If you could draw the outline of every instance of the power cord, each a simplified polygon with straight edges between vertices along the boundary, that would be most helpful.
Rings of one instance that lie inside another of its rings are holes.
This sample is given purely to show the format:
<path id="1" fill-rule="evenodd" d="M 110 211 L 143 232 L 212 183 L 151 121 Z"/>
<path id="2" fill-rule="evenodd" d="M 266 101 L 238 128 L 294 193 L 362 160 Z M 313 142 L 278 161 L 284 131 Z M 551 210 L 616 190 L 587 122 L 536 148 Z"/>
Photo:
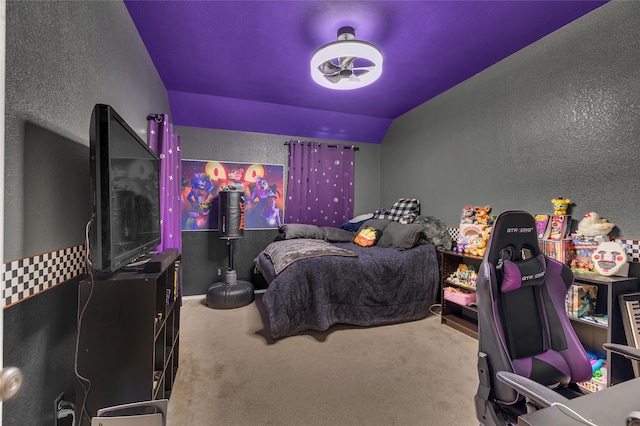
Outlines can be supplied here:
<path id="1" fill-rule="evenodd" d="M 598 426 L 590 420 L 582 416 L 572 409 L 563 404 L 558 402 L 555 402 L 550 405 L 557 407 L 562 412 L 575 420 L 580 421 L 580 422 L 589 426 Z"/>
<path id="2" fill-rule="evenodd" d="M 438 303 L 434 304 L 432 304 L 429 308 L 430 313 L 434 314 L 435 315 L 441 315 L 442 307 L 442 305 Z"/>
<path id="3" fill-rule="evenodd" d="M 94 287 L 94 278 L 90 251 L 89 236 L 90 229 L 95 217 L 92 216 L 91 220 L 87 223 L 85 231 L 85 264 L 86 264 L 90 279 L 90 292 L 83 306 L 78 306 L 79 313 L 78 317 L 75 364 L 74 370 L 77 378 L 84 391 L 84 396 L 82 404 L 80 408 L 80 417 L 91 421 L 91 418 L 88 413 L 86 407 L 86 403 L 91 386 L 91 380 L 81 375 L 78 370 L 78 355 L 82 323 L 83 318 L 92 296 Z M 80 305 L 80 298 L 78 298 L 78 302 Z M 75 420 L 75 413 L 74 415 L 74 422 Z"/>

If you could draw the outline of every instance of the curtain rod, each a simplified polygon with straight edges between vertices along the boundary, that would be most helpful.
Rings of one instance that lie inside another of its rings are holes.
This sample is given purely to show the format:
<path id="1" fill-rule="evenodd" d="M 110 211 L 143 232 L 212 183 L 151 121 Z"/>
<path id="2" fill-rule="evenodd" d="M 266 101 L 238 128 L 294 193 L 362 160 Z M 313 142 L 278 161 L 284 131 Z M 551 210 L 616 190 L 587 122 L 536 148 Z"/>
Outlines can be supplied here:
<path id="1" fill-rule="evenodd" d="M 352 149 L 355 151 L 359 151 L 359 147 L 351 146 L 342 146 L 346 149 Z M 328 147 L 332 148 L 336 148 L 339 146 L 337 145 L 327 144 Z M 290 145 L 290 142 L 284 142 L 285 147 Z"/>

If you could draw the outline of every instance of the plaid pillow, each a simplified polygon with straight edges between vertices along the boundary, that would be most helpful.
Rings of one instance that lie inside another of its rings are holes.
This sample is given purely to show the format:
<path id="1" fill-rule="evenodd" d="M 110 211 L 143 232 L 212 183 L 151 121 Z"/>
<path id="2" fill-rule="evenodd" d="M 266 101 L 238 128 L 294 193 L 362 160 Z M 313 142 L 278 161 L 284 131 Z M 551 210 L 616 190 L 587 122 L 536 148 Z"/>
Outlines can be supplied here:
<path id="1" fill-rule="evenodd" d="M 389 211 L 382 209 L 374 214 L 374 219 L 390 219 L 402 223 L 412 223 L 419 214 L 420 212 L 420 203 L 418 199 L 408 198 L 403 198 L 396 201 Z"/>

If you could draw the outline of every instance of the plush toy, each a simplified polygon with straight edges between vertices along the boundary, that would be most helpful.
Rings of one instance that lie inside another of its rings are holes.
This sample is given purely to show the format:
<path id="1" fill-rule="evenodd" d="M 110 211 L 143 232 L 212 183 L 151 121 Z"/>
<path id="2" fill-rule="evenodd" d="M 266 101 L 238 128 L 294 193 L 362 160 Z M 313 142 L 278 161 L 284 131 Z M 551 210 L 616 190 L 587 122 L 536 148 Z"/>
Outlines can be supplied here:
<path id="1" fill-rule="evenodd" d="M 461 221 L 461 224 L 470 224 L 474 223 L 475 215 L 474 209 L 469 205 L 466 205 L 463 209 Z"/>
<path id="2" fill-rule="evenodd" d="M 449 281 L 467 286 L 475 287 L 477 280 L 477 271 L 473 265 L 468 265 L 461 263 L 457 268 L 457 270 L 451 273 L 448 278 Z"/>
<path id="3" fill-rule="evenodd" d="M 479 224 L 489 224 L 491 217 L 490 219 L 489 212 L 491 211 L 491 207 L 488 205 L 483 208 L 484 207 L 474 207 L 475 217 L 475 222 Z"/>
<path id="4" fill-rule="evenodd" d="M 469 247 L 469 254 L 480 257 L 484 256 L 485 251 L 486 249 L 487 241 L 483 235 L 477 235 L 471 239 Z"/>
<path id="5" fill-rule="evenodd" d="M 551 202 L 553 203 L 554 211 L 554 215 L 567 215 L 567 212 L 570 205 L 571 200 L 569 199 L 557 198 L 559 199 L 552 199 Z"/>
<path id="6" fill-rule="evenodd" d="M 470 243 L 470 254 L 481 257 L 483 257 L 486 251 L 492 228 L 491 226 L 486 226 L 482 233 L 469 239 L 473 242 Z"/>
<path id="7" fill-rule="evenodd" d="M 608 235 L 615 225 L 602 218 L 595 212 L 590 212 L 585 215 L 578 225 L 576 235 L 579 236 L 587 236 L 591 237 L 596 236 L 601 236 Z"/>
<path id="8" fill-rule="evenodd" d="M 465 253 L 465 251 L 468 241 L 467 237 L 463 236 L 460 236 L 458 240 L 454 249 L 457 253 Z"/>
<path id="9" fill-rule="evenodd" d="M 375 245 L 378 240 L 383 232 L 375 228 L 368 226 L 364 226 L 356 236 L 353 241 L 354 243 L 359 245 L 363 247 L 369 247 Z"/>
<path id="10" fill-rule="evenodd" d="M 615 275 L 628 260 L 625 249 L 621 244 L 611 241 L 607 241 L 599 244 L 595 251 L 592 253 L 591 258 L 593 260 L 595 269 L 602 275 L 607 276 Z"/>
<path id="11" fill-rule="evenodd" d="M 442 220 L 434 216 L 426 216 L 418 215 L 413 222 L 415 224 L 419 224 L 423 226 L 423 236 L 426 243 L 431 244 L 437 247 L 441 247 L 447 250 L 451 250 L 453 242 L 446 225 Z"/>

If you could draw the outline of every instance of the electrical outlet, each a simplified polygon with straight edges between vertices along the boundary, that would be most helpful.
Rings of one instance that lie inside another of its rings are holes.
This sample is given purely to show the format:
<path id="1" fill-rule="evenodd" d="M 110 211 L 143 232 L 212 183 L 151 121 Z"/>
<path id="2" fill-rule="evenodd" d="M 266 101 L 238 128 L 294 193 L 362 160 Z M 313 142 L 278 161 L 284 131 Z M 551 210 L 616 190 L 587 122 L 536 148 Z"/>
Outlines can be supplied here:
<path id="1" fill-rule="evenodd" d="M 220 276 L 222 275 L 222 269 L 223 268 L 219 267 L 217 269 L 217 275 Z"/>
<path id="2" fill-rule="evenodd" d="M 63 401 L 64 397 L 64 393 L 60 393 L 54 402 L 54 417 L 55 421 L 54 426 L 58 426 L 59 422 L 58 413 L 61 407 L 60 408 L 60 403 Z"/>
<path id="3" fill-rule="evenodd" d="M 75 425 L 75 405 L 73 402 L 64 400 L 64 393 L 61 393 L 55 400 L 55 408 L 54 412 L 55 420 L 54 426 L 71 426 Z"/>

